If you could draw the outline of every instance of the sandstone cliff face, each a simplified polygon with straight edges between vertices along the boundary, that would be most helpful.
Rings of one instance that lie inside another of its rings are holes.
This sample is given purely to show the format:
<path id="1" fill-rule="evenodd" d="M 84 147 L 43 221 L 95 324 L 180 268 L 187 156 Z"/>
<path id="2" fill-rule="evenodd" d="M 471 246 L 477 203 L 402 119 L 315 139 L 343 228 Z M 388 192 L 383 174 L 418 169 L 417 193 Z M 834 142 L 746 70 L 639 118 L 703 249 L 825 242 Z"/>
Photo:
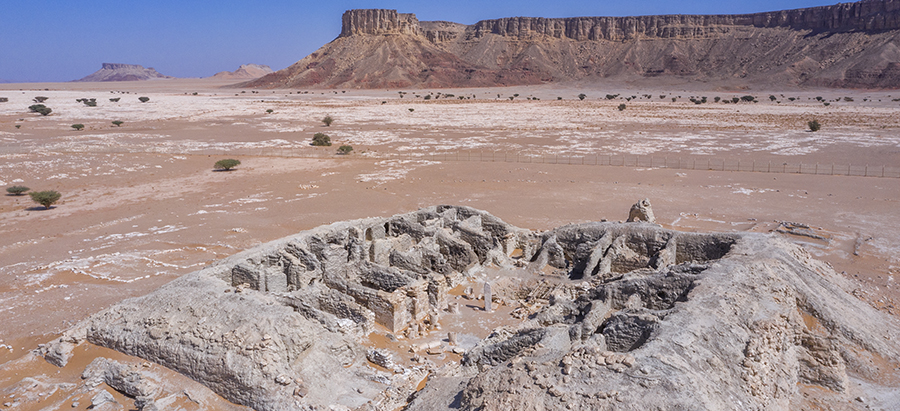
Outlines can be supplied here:
<path id="1" fill-rule="evenodd" d="M 788 28 L 794 30 L 833 31 L 879 31 L 900 29 L 900 0 L 871 1 L 783 11 L 738 15 L 672 15 L 629 17 L 609 17 L 543 18 L 519 17 L 480 21 L 473 26 L 474 37 L 478 38 L 490 34 L 517 37 L 545 36 L 583 41 L 588 40 L 610 40 L 615 41 L 637 39 L 701 38 L 720 33 L 725 33 L 736 27 L 775 28 Z"/>
<path id="2" fill-rule="evenodd" d="M 346 11 L 342 17 L 342 28 L 341 37 L 345 37 L 355 35 L 371 35 L 402 34 L 417 35 L 421 34 L 418 20 L 414 14 L 403 14 L 399 13 L 395 10 L 379 9 L 360 9 Z"/>
<path id="3" fill-rule="evenodd" d="M 761 82 L 771 86 L 788 85 L 887 88 L 900 87 L 900 0 L 874 0 L 830 6 L 740 15 L 665 15 L 661 16 L 546 18 L 518 17 L 482 21 L 470 26 L 446 22 L 419 22 L 414 15 L 390 10 L 350 10 L 344 14 L 341 36 L 291 67 L 244 85 L 251 87 L 302 87 L 351 88 L 496 86 L 590 79 L 676 76 L 683 80 Z"/>

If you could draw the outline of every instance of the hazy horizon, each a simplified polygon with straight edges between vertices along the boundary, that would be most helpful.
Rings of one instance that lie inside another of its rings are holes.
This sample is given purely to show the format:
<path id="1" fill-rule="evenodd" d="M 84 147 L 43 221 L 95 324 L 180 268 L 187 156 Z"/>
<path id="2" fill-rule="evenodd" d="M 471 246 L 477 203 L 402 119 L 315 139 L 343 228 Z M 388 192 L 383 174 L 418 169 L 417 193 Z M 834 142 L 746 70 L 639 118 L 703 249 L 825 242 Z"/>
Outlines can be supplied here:
<path id="1" fill-rule="evenodd" d="M 467 0 L 435 4 L 409 1 L 373 1 L 301 2 L 281 0 L 267 2 L 263 5 L 234 1 L 223 1 L 212 6 L 199 2 L 180 2 L 167 0 L 151 2 L 117 2 L 105 0 L 85 3 L 63 2 L 21 2 L 5 7 L 6 12 L 0 19 L 0 49 L 5 52 L 4 63 L 0 65 L 0 81 L 17 82 L 64 82 L 82 78 L 100 69 L 102 63 L 123 63 L 153 67 L 162 74 L 175 77 L 208 77 L 218 72 L 235 70 L 242 64 L 263 64 L 277 70 L 287 67 L 340 35 L 342 12 L 351 9 L 374 8 L 396 9 L 403 13 L 414 13 L 421 21 L 442 20 L 470 24 L 487 19 L 520 16 L 553 17 L 653 15 L 664 14 L 740 14 L 838 4 L 833 1 L 753 1 L 740 3 L 703 0 L 692 2 L 652 1 L 611 3 L 579 1 L 540 2 L 535 0 L 487 2 Z"/>

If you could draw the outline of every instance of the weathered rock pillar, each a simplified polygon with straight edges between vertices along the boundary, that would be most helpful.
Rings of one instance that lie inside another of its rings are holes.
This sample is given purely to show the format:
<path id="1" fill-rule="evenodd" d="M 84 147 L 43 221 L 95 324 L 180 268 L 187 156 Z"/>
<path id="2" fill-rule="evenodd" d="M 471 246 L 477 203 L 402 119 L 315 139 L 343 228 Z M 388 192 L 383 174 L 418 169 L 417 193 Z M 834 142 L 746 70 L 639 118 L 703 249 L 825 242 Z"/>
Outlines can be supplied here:
<path id="1" fill-rule="evenodd" d="M 484 282 L 484 311 L 489 313 L 492 312 L 492 295 L 491 286 L 489 282 Z"/>
<path id="2" fill-rule="evenodd" d="M 458 334 L 455 332 L 449 332 L 448 335 L 448 339 L 449 345 L 454 346 L 458 345 Z"/>

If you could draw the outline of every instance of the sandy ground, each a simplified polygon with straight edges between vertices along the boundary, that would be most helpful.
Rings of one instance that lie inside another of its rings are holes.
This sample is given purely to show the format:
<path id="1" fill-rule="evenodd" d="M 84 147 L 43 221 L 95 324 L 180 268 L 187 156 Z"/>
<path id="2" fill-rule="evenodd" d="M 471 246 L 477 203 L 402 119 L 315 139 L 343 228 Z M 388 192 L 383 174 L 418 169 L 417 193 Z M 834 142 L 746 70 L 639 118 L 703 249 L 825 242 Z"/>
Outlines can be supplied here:
<path id="1" fill-rule="evenodd" d="M 649 158 L 702 162 L 712 159 L 759 164 L 817 164 L 825 170 L 831 165 L 869 165 L 873 172 L 900 167 L 900 101 L 900 91 L 804 90 L 647 90 L 620 88 L 545 86 L 458 90 L 409 90 L 402 99 L 397 91 L 246 91 L 218 88 L 227 82 L 177 80 L 131 83 L 0 84 L 0 128 L 0 186 L 24 185 L 36 190 L 58 190 L 64 197 L 51 210 L 44 210 L 25 196 L 0 196 L 0 364 L 14 360 L 89 315 L 123 299 L 142 294 L 210 262 L 261 243 L 334 221 L 396 214 L 439 203 L 467 205 L 489 211 L 512 224 L 530 229 L 545 229 L 572 222 L 625 219 L 631 203 L 649 197 L 659 222 L 667 227 L 691 231 L 774 231 L 782 221 L 806 223 L 820 239 L 784 234 L 856 281 L 855 295 L 895 316 L 900 299 L 895 278 L 900 272 L 900 178 L 690 170 L 640 166 Z M 559 156 L 639 156 L 638 167 L 528 163 L 532 159 Z M 335 145 L 352 144 L 355 154 L 337 157 L 335 147 L 317 148 L 307 144 L 315 132 L 329 133 Z M 34 96 L 46 96 L 53 113 L 46 117 L 27 112 Z M 229 157 L 239 158 L 243 164 L 232 172 L 213 172 L 214 161 Z M 712 99 L 756 95 L 759 103 L 721 104 Z M 805 130 L 809 119 L 817 119 L 824 127 L 816 134 Z M 80 98 L 97 98 L 97 108 L 74 101 Z M 695 105 L 688 98 L 708 96 L 708 104 Z M 0 385 L 18 382 L 0 371 Z M 329 128 L 320 121 L 327 114 L 336 119 Z M 455 95 L 423 100 L 429 92 Z M 69 127 L 77 122 L 86 126 L 82 132 Z M 605 94 L 621 94 L 609 101 Z"/>

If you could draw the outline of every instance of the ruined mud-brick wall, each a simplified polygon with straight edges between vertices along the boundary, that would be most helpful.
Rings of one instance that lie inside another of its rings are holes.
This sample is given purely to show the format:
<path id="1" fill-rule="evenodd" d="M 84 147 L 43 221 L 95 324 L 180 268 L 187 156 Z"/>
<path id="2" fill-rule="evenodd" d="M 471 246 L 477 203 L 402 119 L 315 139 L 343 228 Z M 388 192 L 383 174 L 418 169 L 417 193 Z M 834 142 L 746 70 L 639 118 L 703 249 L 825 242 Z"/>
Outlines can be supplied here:
<path id="1" fill-rule="evenodd" d="M 319 310 L 344 318 L 373 318 L 376 323 L 394 332 L 401 331 L 440 311 L 447 305 L 447 291 L 457 285 L 465 271 L 478 264 L 508 262 L 508 255 L 515 249 L 531 250 L 536 247 L 524 243 L 537 240 L 526 230 L 516 229 L 486 213 L 464 207 L 438 206 L 386 219 L 362 220 L 335 225 L 298 236 L 283 244 L 252 253 L 235 265 L 219 268 L 215 276 L 234 287 L 244 287 L 263 292 L 280 294 L 299 310 Z M 337 298 L 349 300 L 335 306 L 320 296 L 334 297 L 337 291 Z M 300 291 L 303 297 L 287 294 Z"/>

